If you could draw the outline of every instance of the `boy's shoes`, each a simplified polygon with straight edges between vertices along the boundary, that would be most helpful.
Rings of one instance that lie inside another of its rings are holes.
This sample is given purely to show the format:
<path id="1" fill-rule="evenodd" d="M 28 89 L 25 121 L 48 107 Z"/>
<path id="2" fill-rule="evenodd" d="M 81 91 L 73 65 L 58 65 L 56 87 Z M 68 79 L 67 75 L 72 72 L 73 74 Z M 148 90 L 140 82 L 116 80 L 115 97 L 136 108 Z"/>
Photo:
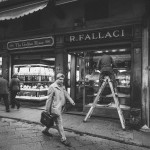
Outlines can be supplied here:
<path id="1" fill-rule="evenodd" d="M 44 130 L 42 132 L 44 135 L 52 137 L 52 136 L 53 135 L 48 132 Z"/>
<path id="2" fill-rule="evenodd" d="M 70 141 L 69 143 L 66 139 L 65 141 L 61 141 L 62 144 L 66 146 L 71 147 Z"/>

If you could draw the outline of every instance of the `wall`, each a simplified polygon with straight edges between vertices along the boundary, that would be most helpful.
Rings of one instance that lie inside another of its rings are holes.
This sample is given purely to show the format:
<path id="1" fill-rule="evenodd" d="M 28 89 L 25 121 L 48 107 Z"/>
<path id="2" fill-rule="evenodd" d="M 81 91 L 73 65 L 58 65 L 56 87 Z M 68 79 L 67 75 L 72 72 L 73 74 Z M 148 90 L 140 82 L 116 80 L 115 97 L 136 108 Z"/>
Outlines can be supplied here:
<path id="1" fill-rule="evenodd" d="M 82 0 L 84 1 L 75 2 L 64 5 L 54 7 L 54 6 L 49 4 L 47 8 L 42 10 L 40 20 L 41 28 L 37 30 L 39 32 L 33 32 L 35 34 L 48 31 L 49 32 L 56 32 L 60 30 L 63 31 L 69 30 L 73 30 L 73 27 L 74 19 L 82 17 L 84 17 L 84 4 L 87 0 Z M 127 22 L 140 19 L 144 13 L 144 4 L 142 0 L 133 0 L 129 1 L 123 0 L 115 0 L 114 4 L 114 0 L 110 0 L 110 17 L 105 19 L 99 20 L 90 21 L 86 22 L 86 26 L 88 27 L 92 27 L 97 26 L 97 27 L 108 26 L 117 24 L 121 24 L 123 22 Z M 22 18 L 21 18 L 10 21 L 8 21 L 0 22 L 0 39 L 5 39 L 8 37 L 13 37 L 20 36 L 23 34 L 27 34 L 25 33 L 27 32 L 23 31 Z M 28 31 L 28 34 L 31 34 L 32 32 Z M 7 26 L 3 25 L 4 23 L 8 25 Z"/>

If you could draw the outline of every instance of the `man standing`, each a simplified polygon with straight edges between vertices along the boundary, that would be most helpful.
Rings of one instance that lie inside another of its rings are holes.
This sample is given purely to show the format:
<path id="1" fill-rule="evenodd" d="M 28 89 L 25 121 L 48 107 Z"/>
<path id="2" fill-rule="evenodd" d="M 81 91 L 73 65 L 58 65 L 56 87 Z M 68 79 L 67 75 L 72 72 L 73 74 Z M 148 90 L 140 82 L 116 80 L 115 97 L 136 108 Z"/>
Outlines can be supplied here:
<path id="1" fill-rule="evenodd" d="M 0 100 L 2 97 L 6 108 L 6 112 L 10 112 L 9 106 L 8 95 L 9 91 L 8 93 L 8 81 L 1 76 L 3 75 L 0 75 Z"/>
<path id="2" fill-rule="evenodd" d="M 64 86 L 63 85 L 64 80 L 65 76 L 61 73 L 58 73 L 56 77 L 56 81 L 52 84 L 50 86 L 48 92 L 48 99 L 46 103 L 46 111 L 50 113 L 57 115 L 57 116 L 54 120 L 55 123 L 57 127 L 61 140 L 62 144 L 67 145 L 65 146 L 70 146 L 70 144 L 67 140 L 64 132 L 62 121 L 62 114 L 63 106 L 65 105 L 66 101 L 67 98 L 71 104 L 74 105 L 76 104 L 74 102 L 67 92 Z M 51 136 L 51 134 L 47 131 L 51 128 L 46 127 L 42 132 L 44 134 L 48 136 Z M 50 108 L 52 100 L 53 100 L 52 106 L 51 108 L 51 112 L 50 112 Z"/>
<path id="3" fill-rule="evenodd" d="M 17 74 L 14 74 L 12 77 L 11 81 L 10 82 L 11 99 L 11 108 L 14 108 L 16 104 L 18 110 L 20 108 L 20 104 L 15 98 L 17 94 L 20 90 L 20 80 L 18 78 Z"/>
<path id="4" fill-rule="evenodd" d="M 109 76 L 112 81 L 115 93 L 116 95 L 117 93 L 117 86 L 114 73 L 113 69 L 115 65 L 114 66 L 114 62 L 111 56 L 106 54 L 104 51 L 103 54 L 99 61 L 97 65 L 98 70 L 100 70 L 99 84 L 101 87 L 104 78 L 106 75 Z"/>

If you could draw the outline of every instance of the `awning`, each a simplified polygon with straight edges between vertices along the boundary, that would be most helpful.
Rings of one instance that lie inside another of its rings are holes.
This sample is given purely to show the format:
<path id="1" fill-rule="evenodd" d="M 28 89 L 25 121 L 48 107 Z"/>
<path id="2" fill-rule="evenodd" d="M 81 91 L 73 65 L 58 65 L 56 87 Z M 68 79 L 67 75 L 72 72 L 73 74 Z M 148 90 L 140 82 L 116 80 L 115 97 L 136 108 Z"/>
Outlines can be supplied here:
<path id="1" fill-rule="evenodd" d="M 13 19 L 17 18 L 22 17 L 25 15 L 27 15 L 31 13 L 33 13 L 42 9 L 46 7 L 48 3 L 49 0 L 41 0 L 41 1 L 29 3 L 22 4 L 21 6 L 16 6 L 11 8 L 3 9 L 5 10 L 0 10 L 0 20 L 6 20 Z"/>
<path id="2" fill-rule="evenodd" d="M 66 4 L 72 2 L 79 1 L 77 0 L 56 0 L 56 5 L 61 5 Z"/>

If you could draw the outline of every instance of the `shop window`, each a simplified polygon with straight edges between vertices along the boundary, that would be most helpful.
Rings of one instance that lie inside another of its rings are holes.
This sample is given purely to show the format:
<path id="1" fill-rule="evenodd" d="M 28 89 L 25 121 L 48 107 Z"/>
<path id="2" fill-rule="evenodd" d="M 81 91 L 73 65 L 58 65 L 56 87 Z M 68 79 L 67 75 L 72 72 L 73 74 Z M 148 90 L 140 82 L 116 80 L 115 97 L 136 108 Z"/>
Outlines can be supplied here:
<path id="1" fill-rule="evenodd" d="M 92 104 L 99 89 L 99 80 L 100 70 L 97 70 L 97 64 L 102 55 L 102 51 L 105 51 L 109 56 L 110 54 L 113 59 L 115 63 L 115 67 L 114 70 L 117 83 L 118 95 L 119 101 L 121 105 L 121 107 L 129 108 L 130 106 L 130 94 L 131 90 L 130 86 L 131 78 L 131 53 L 130 48 L 118 48 L 114 49 L 111 49 L 93 50 L 85 52 L 70 52 L 71 58 L 68 63 L 69 64 L 75 64 L 71 66 L 69 65 L 71 69 L 69 70 L 70 74 L 69 78 L 70 84 L 71 84 L 70 89 L 75 96 L 74 98 L 76 101 L 76 103 L 82 103 L 83 101 L 83 105 L 90 106 Z M 101 98 L 98 102 L 98 106 L 107 106 L 108 104 L 112 104 L 108 107 L 113 107 L 115 106 L 113 98 L 109 86 L 106 86 L 106 87 L 102 94 Z M 75 89 L 73 88 L 76 87 Z"/>
<path id="2" fill-rule="evenodd" d="M 93 0 L 91 1 L 90 1 L 85 4 L 85 19 L 88 21 L 92 20 L 103 19 L 108 17 L 109 7 L 109 1 L 107 0 Z"/>
<path id="3" fill-rule="evenodd" d="M 2 75 L 2 57 L 0 57 L 0 75 Z"/>
<path id="4" fill-rule="evenodd" d="M 14 55 L 12 58 L 12 66 L 13 64 L 12 72 L 13 70 L 12 74 L 17 73 L 20 80 L 20 86 L 21 90 L 16 97 L 18 99 L 24 101 L 30 101 L 39 102 L 41 106 L 42 105 L 45 105 L 45 101 L 47 100 L 47 93 L 49 85 L 54 82 L 55 78 L 55 56 L 52 54 L 42 53 L 44 54 L 39 53 L 37 54 L 29 54 L 31 55 L 26 54 L 18 55 Z"/>
<path id="5" fill-rule="evenodd" d="M 38 29 L 40 28 L 40 12 L 36 12 L 36 13 L 28 15 L 23 17 L 23 30 L 26 31 Z"/>

